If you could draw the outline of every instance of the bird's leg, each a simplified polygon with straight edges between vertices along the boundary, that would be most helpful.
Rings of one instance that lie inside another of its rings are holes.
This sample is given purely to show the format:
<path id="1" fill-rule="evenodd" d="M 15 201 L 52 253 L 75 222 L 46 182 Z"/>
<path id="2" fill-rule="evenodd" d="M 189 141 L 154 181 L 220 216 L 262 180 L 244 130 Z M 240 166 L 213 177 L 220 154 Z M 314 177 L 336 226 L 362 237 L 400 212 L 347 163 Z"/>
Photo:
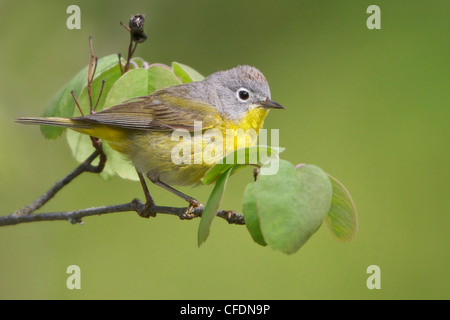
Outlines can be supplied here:
<path id="1" fill-rule="evenodd" d="M 137 173 L 142 187 L 145 195 L 146 201 L 144 208 L 138 214 L 142 217 L 149 218 L 150 216 L 155 217 L 157 213 L 153 213 L 149 212 L 149 208 L 154 207 L 155 203 L 149 192 L 148 188 L 143 175 L 138 171 L 136 170 Z"/>
<path id="2" fill-rule="evenodd" d="M 163 182 L 159 180 L 159 176 L 158 178 L 152 178 L 148 177 L 154 184 L 159 186 L 165 189 L 181 198 L 189 203 L 189 206 L 185 214 L 187 219 L 193 218 L 197 216 L 197 215 L 190 214 L 194 208 L 204 206 L 200 202 L 195 199 L 191 197 L 186 195 Z"/>

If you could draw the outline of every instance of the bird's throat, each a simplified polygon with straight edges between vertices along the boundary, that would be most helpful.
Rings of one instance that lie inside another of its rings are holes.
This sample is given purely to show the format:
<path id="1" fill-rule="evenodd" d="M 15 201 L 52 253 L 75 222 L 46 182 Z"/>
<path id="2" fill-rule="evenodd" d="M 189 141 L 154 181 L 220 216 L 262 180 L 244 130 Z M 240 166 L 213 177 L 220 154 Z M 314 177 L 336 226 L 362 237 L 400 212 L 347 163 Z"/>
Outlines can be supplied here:
<path id="1" fill-rule="evenodd" d="M 261 128 L 262 128 L 264 120 L 268 113 L 268 109 L 259 108 L 255 108 L 245 113 L 243 117 L 239 120 L 235 121 L 228 120 L 224 120 L 224 124 L 226 129 L 241 129 L 245 131 L 249 129 L 254 129 L 258 133 Z"/>

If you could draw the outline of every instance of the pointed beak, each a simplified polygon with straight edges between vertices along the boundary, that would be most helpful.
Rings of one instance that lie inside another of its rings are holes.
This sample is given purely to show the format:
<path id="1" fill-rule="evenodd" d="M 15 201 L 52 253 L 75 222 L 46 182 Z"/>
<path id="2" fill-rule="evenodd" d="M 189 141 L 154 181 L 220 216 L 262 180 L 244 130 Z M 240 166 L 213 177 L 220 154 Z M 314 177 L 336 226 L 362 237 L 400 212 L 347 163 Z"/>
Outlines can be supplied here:
<path id="1" fill-rule="evenodd" d="M 266 99 L 266 100 L 260 103 L 260 106 L 264 108 L 271 109 L 286 109 L 283 106 L 269 99 Z"/>

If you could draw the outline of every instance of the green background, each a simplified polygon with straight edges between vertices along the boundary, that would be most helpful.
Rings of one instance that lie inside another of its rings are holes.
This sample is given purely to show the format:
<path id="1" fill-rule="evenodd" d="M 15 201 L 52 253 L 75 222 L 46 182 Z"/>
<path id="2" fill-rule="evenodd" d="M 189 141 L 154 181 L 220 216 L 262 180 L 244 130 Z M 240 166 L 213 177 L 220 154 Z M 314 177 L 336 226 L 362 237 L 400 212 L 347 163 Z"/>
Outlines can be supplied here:
<path id="1" fill-rule="evenodd" d="M 209 240 L 199 249 L 195 243 L 199 220 L 181 221 L 176 217 L 161 215 L 146 221 L 132 212 L 85 218 L 85 225 L 72 225 L 68 222 L 41 222 L 0 228 L 0 299 L 43 298 L 71 299 L 86 298 L 193 299 L 450 299 L 449 217 L 449 73 L 449 1 L 441 1 L 209 1 L 0 1 L 0 200 L 1 214 L 6 215 L 31 202 L 76 166 L 64 137 L 50 142 L 41 136 L 37 127 L 14 124 L 13 119 L 20 116 L 37 116 L 60 87 L 89 62 L 88 36 L 93 35 L 95 55 L 102 56 L 117 52 L 126 53 L 129 38 L 118 22 L 127 22 L 131 14 L 146 13 L 145 29 L 150 39 L 138 47 L 136 54 L 151 62 L 169 63 L 176 61 L 192 66 L 205 75 L 241 64 L 251 64 L 263 71 L 271 86 L 272 98 L 286 107 L 286 111 L 272 111 L 265 123 L 267 129 L 280 128 L 280 145 L 287 148 L 282 157 L 294 163 L 316 164 L 343 182 L 352 194 L 359 213 L 359 230 L 354 240 L 345 244 L 337 242 L 324 225 L 296 254 L 289 256 L 255 244 L 244 226 L 229 225 L 221 219 L 214 220 Z M 106 182 L 94 174 L 84 174 L 50 201 L 40 212 L 68 210 L 128 202 L 135 197 L 143 198 L 139 183 L 114 178 Z M 239 172 L 230 179 L 222 207 L 241 211 L 243 190 L 253 175 L 250 169 Z M 68 30 L 66 7 L 75 3 L 81 7 L 81 30 Z M 366 7 L 375 3 L 381 7 L 381 30 L 368 30 Z M 73 264 L 81 267 L 81 290 L 68 290 L 66 268 Z M 368 290 L 366 268 L 377 264 L 381 269 L 381 290 Z M 180 206 L 185 204 L 163 190 L 150 186 L 158 204 Z M 205 202 L 213 186 L 180 189 Z"/>

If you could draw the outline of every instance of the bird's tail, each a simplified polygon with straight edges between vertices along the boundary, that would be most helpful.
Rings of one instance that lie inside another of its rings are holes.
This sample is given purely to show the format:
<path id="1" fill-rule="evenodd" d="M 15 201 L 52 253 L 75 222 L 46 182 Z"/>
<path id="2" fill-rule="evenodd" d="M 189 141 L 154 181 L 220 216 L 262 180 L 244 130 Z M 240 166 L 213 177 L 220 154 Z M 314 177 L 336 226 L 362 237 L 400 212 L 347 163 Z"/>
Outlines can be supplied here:
<path id="1" fill-rule="evenodd" d="M 88 129 L 92 127 L 91 124 L 81 120 L 57 117 L 23 117 L 15 119 L 15 122 L 25 124 L 31 124 L 44 125 L 64 127 L 68 128 L 77 129 Z"/>

